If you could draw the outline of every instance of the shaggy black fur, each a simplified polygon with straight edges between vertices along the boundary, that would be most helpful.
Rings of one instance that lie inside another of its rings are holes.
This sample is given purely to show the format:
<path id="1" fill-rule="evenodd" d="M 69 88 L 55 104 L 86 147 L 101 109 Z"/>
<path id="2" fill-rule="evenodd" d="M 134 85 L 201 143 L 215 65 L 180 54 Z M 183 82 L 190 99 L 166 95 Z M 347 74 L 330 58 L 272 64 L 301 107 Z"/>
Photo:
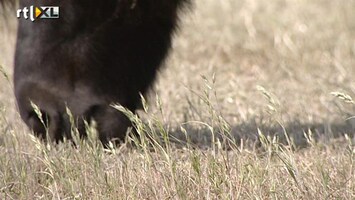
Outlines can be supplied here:
<path id="1" fill-rule="evenodd" d="M 170 48 L 172 35 L 177 26 L 179 10 L 188 4 L 187 0 L 107 0 L 103 1 L 85 0 L 32 0 L 34 1 L 20 0 L 20 8 L 32 6 L 54 5 L 60 7 L 60 19 L 45 19 L 34 21 L 19 19 L 19 23 L 15 59 L 15 67 L 14 76 L 16 97 L 21 116 L 27 125 L 40 137 L 45 138 L 46 132 L 45 126 L 48 126 L 50 140 L 60 141 L 64 137 L 70 138 L 70 132 L 71 128 L 66 110 L 66 106 L 70 109 L 76 120 L 81 134 L 85 136 L 85 130 L 82 118 L 88 121 L 94 119 L 97 123 L 100 140 L 104 143 L 110 140 L 115 139 L 122 141 L 126 135 L 126 130 L 131 124 L 126 116 L 110 107 L 110 103 L 119 103 L 132 111 L 136 110 L 140 102 L 139 93 L 145 94 L 153 82 L 157 72 Z M 40 108 L 45 122 L 44 126 L 31 106 L 31 101 Z M 7 0 L 0 0 L 3 4 Z"/>

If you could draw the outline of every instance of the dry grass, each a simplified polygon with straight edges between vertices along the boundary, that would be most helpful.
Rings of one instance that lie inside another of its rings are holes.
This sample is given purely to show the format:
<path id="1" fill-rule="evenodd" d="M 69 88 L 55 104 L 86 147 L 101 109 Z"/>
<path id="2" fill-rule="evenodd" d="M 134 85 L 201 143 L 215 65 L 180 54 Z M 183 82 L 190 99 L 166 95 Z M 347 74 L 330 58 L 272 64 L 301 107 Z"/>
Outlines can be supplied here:
<path id="1" fill-rule="evenodd" d="M 196 0 L 194 11 L 183 18 L 182 28 L 175 41 L 172 53 L 152 93 L 147 113 L 140 111 L 143 121 L 128 113 L 141 133 L 142 140 L 132 139 L 118 148 L 104 150 L 94 137 L 80 142 L 76 149 L 67 143 L 55 146 L 41 143 L 29 133 L 16 112 L 11 81 L 13 48 L 15 41 L 15 23 L 0 24 L 0 57 L 1 71 L 9 77 L 0 76 L 0 199 L 7 199 L 314 199 L 355 199 L 355 138 L 354 103 L 351 98 L 355 90 L 355 0 L 276 0 L 271 2 L 259 0 Z"/>

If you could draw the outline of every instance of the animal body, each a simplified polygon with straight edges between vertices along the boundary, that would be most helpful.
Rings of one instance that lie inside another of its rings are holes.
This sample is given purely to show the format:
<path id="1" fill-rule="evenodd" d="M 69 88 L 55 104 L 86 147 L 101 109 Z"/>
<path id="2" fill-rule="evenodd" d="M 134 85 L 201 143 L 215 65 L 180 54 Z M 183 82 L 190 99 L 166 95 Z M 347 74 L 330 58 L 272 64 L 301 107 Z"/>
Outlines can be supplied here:
<path id="1" fill-rule="evenodd" d="M 86 136 L 84 121 L 96 120 L 100 140 L 105 143 L 111 140 L 123 141 L 125 137 L 127 129 L 131 124 L 127 117 L 109 105 L 113 103 L 118 103 L 134 112 L 140 104 L 140 93 L 144 95 L 152 84 L 159 68 L 166 57 L 171 46 L 172 36 L 177 27 L 179 11 L 188 4 L 187 0 L 107 0 L 103 1 L 85 0 L 32 0 L 19 0 L 19 20 L 15 58 L 14 78 L 15 94 L 20 114 L 23 120 L 33 131 L 38 137 L 45 138 L 47 133 L 51 140 L 60 141 L 65 137 L 70 138 L 71 123 L 67 114 L 66 107 L 71 110 L 80 134 Z M 40 6 L 59 6 L 58 19 L 43 19 L 39 17 L 32 21 L 25 18 L 25 7 L 29 10 L 38 7 L 42 12 L 47 11 Z M 35 112 L 33 104 L 39 107 L 42 118 Z"/>

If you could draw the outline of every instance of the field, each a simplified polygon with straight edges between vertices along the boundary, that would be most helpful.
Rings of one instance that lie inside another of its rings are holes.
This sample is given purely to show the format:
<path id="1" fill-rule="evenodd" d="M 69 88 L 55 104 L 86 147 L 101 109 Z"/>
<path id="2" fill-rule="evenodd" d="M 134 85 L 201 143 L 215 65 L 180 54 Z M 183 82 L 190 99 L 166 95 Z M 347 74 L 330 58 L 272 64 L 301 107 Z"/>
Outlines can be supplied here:
<path id="1" fill-rule="evenodd" d="M 276 0 L 272 1 L 254 0 L 195 0 L 193 8 L 182 16 L 182 24 L 175 38 L 172 51 L 145 105 L 146 109 L 138 112 L 140 119 L 128 112 L 142 139 L 130 138 L 122 146 L 104 149 L 96 139 L 94 128 L 87 140 L 79 141 L 76 147 L 67 142 L 56 145 L 44 143 L 35 138 L 22 122 L 16 110 L 13 92 L 12 73 L 16 26 L 16 19 L 0 20 L 0 119 L 0 199 L 312 199 L 355 199 L 355 99 L 355 50 L 355 0 Z"/>

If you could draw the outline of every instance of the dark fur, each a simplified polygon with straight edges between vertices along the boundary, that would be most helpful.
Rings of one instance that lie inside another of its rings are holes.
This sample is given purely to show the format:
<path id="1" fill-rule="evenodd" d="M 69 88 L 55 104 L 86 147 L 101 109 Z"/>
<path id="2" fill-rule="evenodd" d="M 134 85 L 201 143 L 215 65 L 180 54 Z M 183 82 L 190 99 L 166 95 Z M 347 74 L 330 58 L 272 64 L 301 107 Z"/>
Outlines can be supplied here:
<path id="1" fill-rule="evenodd" d="M 186 4 L 188 0 L 107 0 L 103 1 L 85 0 L 36 0 L 32 1 L 20 0 L 20 8 L 32 5 L 60 5 L 60 20 L 40 20 L 33 22 L 21 18 L 19 22 L 15 60 L 15 67 L 14 76 L 16 97 L 21 116 L 27 125 L 39 136 L 44 138 L 46 131 L 30 104 L 30 100 L 39 107 L 49 128 L 49 135 L 51 139 L 56 141 L 61 140 L 64 136 L 70 138 L 70 131 L 71 127 L 66 112 L 66 106 L 71 110 L 76 120 L 81 134 L 85 135 L 83 119 L 90 121 L 92 118 L 97 122 L 100 140 L 104 143 L 113 139 L 123 140 L 130 123 L 126 116 L 110 107 L 110 103 L 119 103 L 132 111 L 136 110 L 140 102 L 139 93 L 145 94 L 154 80 L 158 69 L 166 56 L 171 45 L 171 38 L 178 21 L 177 12 Z"/>

